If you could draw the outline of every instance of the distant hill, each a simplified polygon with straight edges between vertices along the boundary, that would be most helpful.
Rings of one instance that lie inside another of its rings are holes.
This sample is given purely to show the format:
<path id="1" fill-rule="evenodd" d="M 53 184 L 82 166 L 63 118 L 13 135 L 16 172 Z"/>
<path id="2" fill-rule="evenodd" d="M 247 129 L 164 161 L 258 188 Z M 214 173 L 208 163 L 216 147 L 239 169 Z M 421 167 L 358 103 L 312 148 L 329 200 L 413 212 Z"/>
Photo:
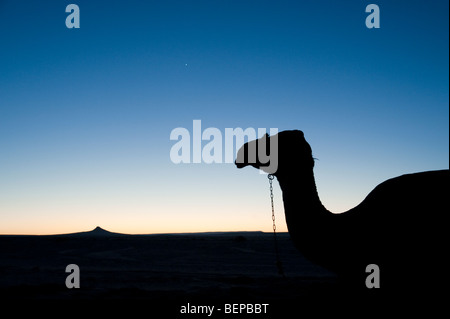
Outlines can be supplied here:
<path id="1" fill-rule="evenodd" d="M 62 236 L 67 237 L 65 236 L 72 237 L 97 237 L 118 236 L 130 236 L 126 234 L 124 234 L 111 232 L 104 229 L 98 226 L 96 228 L 90 231 L 79 232 L 73 233 L 60 234 L 42 235 L 0 235 L 0 237 L 54 237 L 60 237 Z"/>
<path id="2" fill-rule="evenodd" d="M 127 234 L 116 233 L 108 231 L 98 226 L 96 228 L 90 231 L 80 232 L 76 233 L 64 234 L 58 235 L 61 236 L 77 236 L 94 237 L 98 237 L 117 236 L 123 236 Z"/>

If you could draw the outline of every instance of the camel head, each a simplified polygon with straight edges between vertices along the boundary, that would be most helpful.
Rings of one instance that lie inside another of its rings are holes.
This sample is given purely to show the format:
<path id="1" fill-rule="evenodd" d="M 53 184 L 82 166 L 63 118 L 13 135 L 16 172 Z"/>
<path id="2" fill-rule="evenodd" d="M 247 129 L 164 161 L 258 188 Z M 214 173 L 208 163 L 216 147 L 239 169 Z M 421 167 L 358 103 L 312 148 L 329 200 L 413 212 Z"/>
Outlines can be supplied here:
<path id="1" fill-rule="evenodd" d="M 283 131 L 275 135 L 271 136 L 267 134 L 256 140 L 246 143 L 239 149 L 235 163 L 238 168 L 242 168 L 250 165 L 267 173 L 272 174 L 278 177 L 283 174 L 287 174 L 304 170 L 312 170 L 314 165 L 314 161 L 311 148 L 305 139 L 302 131 L 298 130 L 292 130 L 290 131 Z"/>

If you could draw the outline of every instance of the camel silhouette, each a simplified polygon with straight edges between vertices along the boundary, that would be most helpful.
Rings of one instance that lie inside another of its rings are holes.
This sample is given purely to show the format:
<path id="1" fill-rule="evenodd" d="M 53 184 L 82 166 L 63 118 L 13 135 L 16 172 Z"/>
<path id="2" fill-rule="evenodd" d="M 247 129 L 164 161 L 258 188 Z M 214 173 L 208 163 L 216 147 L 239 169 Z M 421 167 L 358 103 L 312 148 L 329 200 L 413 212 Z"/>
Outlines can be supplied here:
<path id="1" fill-rule="evenodd" d="M 347 287 L 362 288 L 366 291 L 389 291 L 410 296 L 428 294 L 427 290 L 436 288 L 445 276 L 446 269 L 442 268 L 444 255 L 447 251 L 445 222 L 445 218 L 449 211 L 448 199 L 449 191 L 449 170 L 431 171 L 405 175 L 387 180 L 379 185 L 356 207 L 346 212 L 338 214 L 331 213 L 322 205 L 317 192 L 313 171 L 314 161 L 311 148 L 305 139 L 302 131 L 294 130 L 281 132 L 271 137 L 267 135 L 245 144 L 238 152 L 236 166 L 240 169 L 249 165 L 264 171 L 266 166 L 257 160 L 249 162 L 249 150 L 258 152 L 258 144 L 264 145 L 267 151 L 271 142 L 278 142 L 278 169 L 271 173 L 277 178 L 282 192 L 286 221 L 291 240 L 301 253 L 313 262 L 334 272 L 340 277 Z M 371 264 L 376 264 L 379 268 L 379 289 L 367 289 L 366 281 L 369 274 L 365 268 Z"/>

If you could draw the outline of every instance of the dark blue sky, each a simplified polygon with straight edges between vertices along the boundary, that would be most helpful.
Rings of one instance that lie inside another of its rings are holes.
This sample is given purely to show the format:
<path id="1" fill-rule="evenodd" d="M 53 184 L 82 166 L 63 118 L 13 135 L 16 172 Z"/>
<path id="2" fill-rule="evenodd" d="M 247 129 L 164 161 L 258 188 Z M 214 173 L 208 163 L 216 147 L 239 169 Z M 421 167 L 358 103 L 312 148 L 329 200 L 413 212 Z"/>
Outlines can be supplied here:
<path id="1" fill-rule="evenodd" d="M 94 1 L 73 1 L 80 7 L 81 29 L 66 29 L 66 3 L 59 1 L 0 1 L 0 203 L 1 233 L 49 233 L 94 228 L 97 224 L 112 231 L 151 232 L 270 229 L 266 179 L 250 169 L 239 171 L 230 164 L 173 164 L 168 155 L 174 142 L 168 138 L 172 129 L 183 126 L 192 131 L 192 120 L 200 119 L 204 128 L 211 126 L 224 131 L 225 127 L 302 129 L 318 160 L 315 171 L 320 196 L 326 206 L 337 212 L 353 207 L 376 185 L 387 178 L 409 172 L 447 168 L 449 160 L 449 38 L 448 1 L 374 1 L 381 10 L 381 29 L 367 29 L 365 24 L 367 1 Z M 278 194 L 278 207 L 281 215 L 283 205 Z"/>

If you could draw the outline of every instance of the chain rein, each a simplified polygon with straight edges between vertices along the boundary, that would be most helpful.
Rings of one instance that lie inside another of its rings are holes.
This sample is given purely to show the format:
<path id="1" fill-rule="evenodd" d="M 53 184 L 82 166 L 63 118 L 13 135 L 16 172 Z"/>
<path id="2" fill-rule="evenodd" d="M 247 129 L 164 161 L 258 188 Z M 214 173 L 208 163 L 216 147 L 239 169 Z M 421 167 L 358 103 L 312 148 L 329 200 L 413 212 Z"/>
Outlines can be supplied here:
<path id="1" fill-rule="evenodd" d="M 273 182 L 274 176 L 271 174 L 268 175 L 270 190 L 270 196 L 271 202 L 272 216 L 273 228 L 274 240 L 276 259 L 276 264 L 278 269 L 278 273 L 284 277 L 285 277 L 285 274 L 283 268 L 282 263 L 280 259 L 278 245 L 276 230 L 275 214 L 274 207 Z"/>

